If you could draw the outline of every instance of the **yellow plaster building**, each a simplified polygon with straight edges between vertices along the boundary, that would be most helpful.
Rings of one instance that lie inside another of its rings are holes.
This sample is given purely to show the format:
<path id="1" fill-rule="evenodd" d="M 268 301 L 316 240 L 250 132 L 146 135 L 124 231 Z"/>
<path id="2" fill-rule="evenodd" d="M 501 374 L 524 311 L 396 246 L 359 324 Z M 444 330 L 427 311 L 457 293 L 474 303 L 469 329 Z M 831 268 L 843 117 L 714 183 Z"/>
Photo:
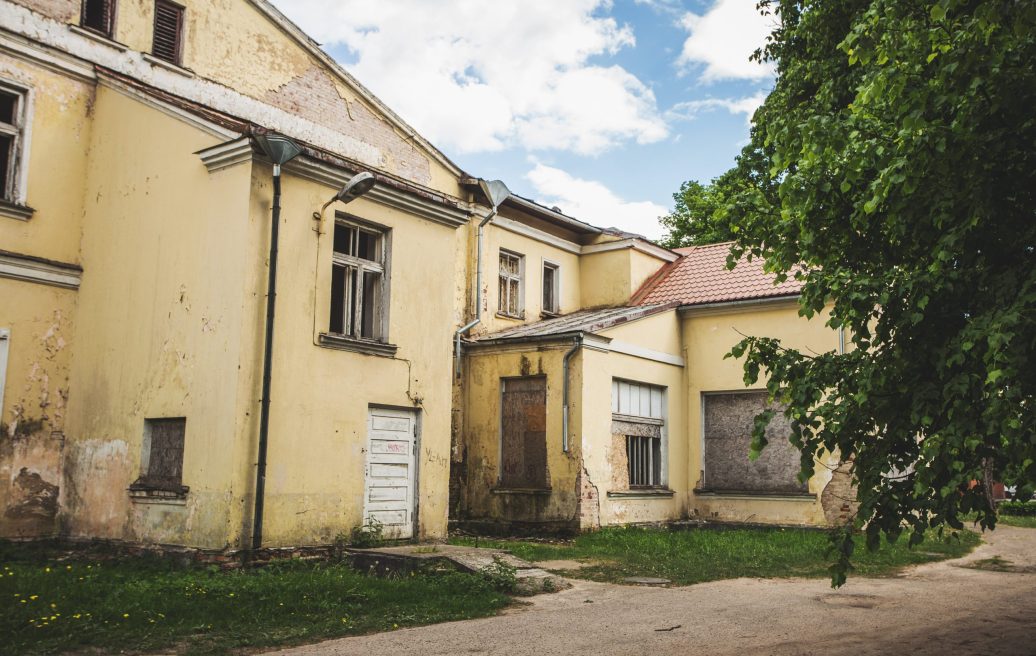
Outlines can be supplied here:
<path id="1" fill-rule="evenodd" d="M 739 331 L 781 336 L 816 349 L 834 348 L 836 333 L 797 318 L 791 291 L 773 289 L 702 304 L 699 286 L 680 283 L 687 270 L 724 278 L 697 254 L 668 251 L 638 237 L 595 227 L 515 195 L 496 199 L 362 86 L 265 0 L 0 0 L 0 536 L 92 538 L 226 550 L 263 546 L 322 545 L 372 519 L 397 539 L 442 538 L 449 518 L 492 527 L 580 530 L 607 524 L 700 517 L 804 523 L 829 522 L 828 475 L 796 487 L 788 482 L 787 452 L 776 449 L 770 475 L 746 468 L 736 456 L 744 421 L 762 401 L 742 395 L 738 363 L 721 360 Z M 271 132 L 289 136 L 301 147 L 297 157 L 276 168 L 261 145 Z M 270 384 L 265 476 L 257 476 L 265 373 Z M 346 204 L 333 201 L 341 186 L 372 174 L 374 186 Z M 275 169 L 280 172 L 278 239 L 272 229 Z M 274 262 L 276 314 L 266 310 Z"/>

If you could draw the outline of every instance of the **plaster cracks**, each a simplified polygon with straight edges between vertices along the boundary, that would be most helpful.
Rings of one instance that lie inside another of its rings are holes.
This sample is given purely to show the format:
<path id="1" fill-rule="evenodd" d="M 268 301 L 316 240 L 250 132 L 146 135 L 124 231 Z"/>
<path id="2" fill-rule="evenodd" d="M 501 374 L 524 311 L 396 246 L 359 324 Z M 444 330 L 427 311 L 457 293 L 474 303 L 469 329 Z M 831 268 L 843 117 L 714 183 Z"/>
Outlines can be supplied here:
<path id="1" fill-rule="evenodd" d="M 600 516 L 600 498 L 598 486 L 593 483 L 585 465 L 582 465 L 576 484 L 576 490 L 579 500 L 579 525 L 582 530 L 595 530 L 601 527 Z"/>

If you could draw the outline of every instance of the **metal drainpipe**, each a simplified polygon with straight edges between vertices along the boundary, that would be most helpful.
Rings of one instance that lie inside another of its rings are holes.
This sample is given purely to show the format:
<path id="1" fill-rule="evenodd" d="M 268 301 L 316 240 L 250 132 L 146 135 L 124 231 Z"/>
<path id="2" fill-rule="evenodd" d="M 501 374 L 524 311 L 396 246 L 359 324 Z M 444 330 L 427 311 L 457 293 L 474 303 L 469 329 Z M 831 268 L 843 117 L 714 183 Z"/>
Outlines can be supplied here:
<path id="1" fill-rule="evenodd" d="M 574 340 L 573 347 L 567 352 L 563 358 L 563 411 L 562 415 L 563 425 L 562 445 L 564 454 L 569 452 L 569 391 L 570 387 L 569 376 L 570 359 L 575 355 L 582 345 L 583 335 L 577 335 Z"/>
<path id="2" fill-rule="evenodd" d="M 481 322 L 483 266 L 483 250 L 484 228 L 497 214 L 496 207 L 479 223 L 477 235 L 477 260 L 475 317 L 472 321 L 455 331 L 455 375 L 459 377 L 461 372 L 461 364 L 462 346 L 461 337 Z"/>
<path id="3" fill-rule="evenodd" d="M 280 211 L 281 181 L 281 165 L 273 164 L 273 197 L 271 239 L 269 253 L 269 268 L 264 358 L 263 363 L 262 391 L 257 468 L 252 539 L 252 550 L 261 548 L 262 540 L 269 419 L 275 304 Z"/>

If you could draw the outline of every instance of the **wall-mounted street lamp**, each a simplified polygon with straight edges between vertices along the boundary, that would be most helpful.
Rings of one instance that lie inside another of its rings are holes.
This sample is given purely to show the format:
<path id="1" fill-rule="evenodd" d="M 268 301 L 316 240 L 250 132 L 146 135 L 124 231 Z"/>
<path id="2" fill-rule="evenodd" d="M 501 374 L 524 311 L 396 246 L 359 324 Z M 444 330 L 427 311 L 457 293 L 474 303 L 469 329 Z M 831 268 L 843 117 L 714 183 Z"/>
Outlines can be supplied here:
<path id="1" fill-rule="evenodd" d="M 276 289 L 277 262 L 280 216 L 281 178 L 281 166 L 300 154 L 303 150 L 298 144 L 283 135 L 269 133 L 262 135 L 254 135 L 255 142 L 262 151 L 273 163 L 273 199 L 271 232 L 269 252 L 269 267 L 265 338 L 262 383 L 258 453 L 252 537 L 252 549 L 260 549 L 262 542 L 263 518 L 269 423 L 270 396 Z"/>

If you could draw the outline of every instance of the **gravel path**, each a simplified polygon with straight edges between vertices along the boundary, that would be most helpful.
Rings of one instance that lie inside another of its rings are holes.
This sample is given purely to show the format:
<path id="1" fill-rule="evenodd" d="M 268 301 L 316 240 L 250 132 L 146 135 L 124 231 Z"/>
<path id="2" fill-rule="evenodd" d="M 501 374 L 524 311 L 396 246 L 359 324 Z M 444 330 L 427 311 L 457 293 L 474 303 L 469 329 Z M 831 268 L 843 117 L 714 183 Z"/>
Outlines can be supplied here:
<path id="1" fill-rule="evenodd" d="M 530 604 L 512 609 L 498 617 L 450 623 L 330 641 L 275 653 L 299 655 L 518 655 L 589 654 L 596 656 L 637 654 L 666 655 L 823 654 L 907 654 L 911 656 L 955 654 L 1036 655 L 1036 530 L 1002 526 L 985 537 L 986 543 L 964 559 L 919 566 L 896 578 L 876 579 L 852 578 L 841 590 L 832 590 L 825 580 L 785 579 L 781 580 L 737 579 L 677 588 L 643 588 L 575 581 L 572 589 L 532 598 Z M 977 565 L 1009 571 L 973 568 Z"/>

